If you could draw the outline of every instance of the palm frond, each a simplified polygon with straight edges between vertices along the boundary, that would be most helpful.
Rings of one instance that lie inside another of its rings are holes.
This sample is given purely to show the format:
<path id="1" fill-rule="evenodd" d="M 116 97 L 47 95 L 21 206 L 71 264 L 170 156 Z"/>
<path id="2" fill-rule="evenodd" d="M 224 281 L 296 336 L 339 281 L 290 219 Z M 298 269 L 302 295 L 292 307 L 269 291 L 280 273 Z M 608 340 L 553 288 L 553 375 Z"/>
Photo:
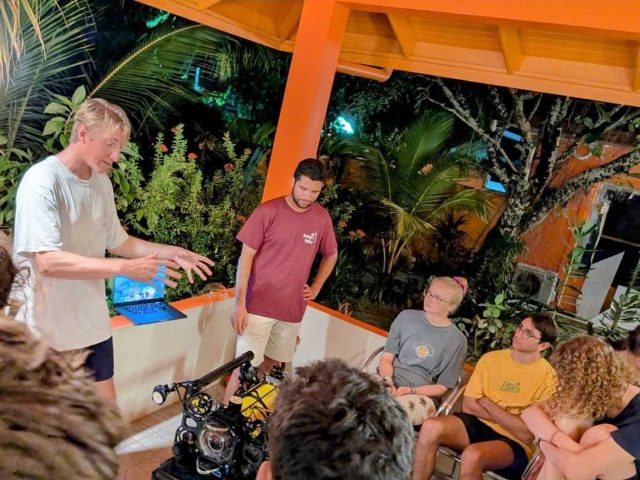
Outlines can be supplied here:
<path id="1" fill-rule="evenodd" d="M 422 167 L 427 158 L 442 150 L 451 136 L 454 123 L 453 117 L 446 112 L 430 110 L 425 113 L 414 123 L 410 126 L 402 136 L 398 147 L 395 151 L 396 165 L 401 176 L 407 178 L 417 173 Z"/>
<path id="2" fill-rule="evenodd" d="M 371 192 L 375 196 L 383 198 L 392 199 L 393 190 L 392 187 L 393 183 L 392 179 L 394 174 L 393 168 L 385 158 L 382 152 L 377 148 L 358 142 L 352 142 L 344 145 L 347 147 L 342 153 L 351 155 L 359 159 L 363 168 L 366 172 L 367 183 L 365 185 Z"/>
<path id="3" fill-rule="evenodd" d="M 429 222 L 409 212 L 399 205 L 387 199 L 380 199 L 381 203 L 387 208 L 392 218 L 396 238 L 407 239 L 417 233 L 425 233 L 434 230 L 434 226 Z"/>
<path id="4" fill-rule="evenodd" d="M 493 194 L 484 190 L 472 188 L 465 188 L 465 189 L 448 198 L 432 211 L 431 217 L 433 221 L 440 220 L 450 213 L 455 212 L 463 212 L 472 214 L 486 222 L 489 210 L 493 205 L 493 201 L 495 197 Z"/>
<path id="5" fill-rule="evenodd" d="M 200 67 L 203 76 L 223 79 L 236 69 L 228 53 L 236 41 L 222 33 L 201 25 L 190 25 L 175 29 L 170 25 L 158 29 L 126 56 L 114 65 L 104 78 L 94 86 L 89 95 L 102 97 L 122 106 L 139 125 L 147 119 L 159 122 L 155 111 L 159 108 L 172 110 L 170 103 L 166 100 L 168 96 L 193 99 L 196 93 L 187 82 L 194 77 L 196 68 Z"/>
<path id="6" fill-rule="evenodd" d="M 0 103 L 3 107 L 0 111 L 0 131 L 5 132 L 9 141 L 8 145 L 22 148 L 42 144 L 41 134 L 44 117 L 43 110 L 50 101 L 50 93 L 63 91 L 74 82 L 85 78 L 80 67 L 90 61 L 88 53 L 91 48 L 89 38 L 94 27 L 88 4 L 85 0 L 74 0 L 63 5 L 54 0 L 43 0 L 39 5 L 40 22 L 39 29 L 44 46 L 44 50 L 31 22 L 22 22 L 23 52 L 21 60 L 10 65 L 10 78 L 7 82 L 0 77 Z"/>
<path id="7" fill-rule="evenodd" d="M 12 68 L 16 62 L 19 62 L 21 56 L 24 51 L 24 37 L 23 32 L 29 23 L 42 49 L 45 48 L 39 23 L 40 0 L 6 0 L 0 3 L 0 78 L 3 81 L 8 81 Z"/>

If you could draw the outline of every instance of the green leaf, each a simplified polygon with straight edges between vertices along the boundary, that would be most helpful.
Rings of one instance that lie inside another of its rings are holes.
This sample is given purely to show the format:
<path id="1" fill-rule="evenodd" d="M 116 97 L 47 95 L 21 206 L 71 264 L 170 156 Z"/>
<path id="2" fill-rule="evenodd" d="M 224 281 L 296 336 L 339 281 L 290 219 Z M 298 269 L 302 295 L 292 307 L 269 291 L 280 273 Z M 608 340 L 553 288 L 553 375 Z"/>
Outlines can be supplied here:
<path id="1" fill-rule="evenodd" d="M 54 134 L 58 134 L 62 129 L 64 127 L 65 119 L 61 117 L 54 117 L 47 122 L 42 133 L 46 136 Z"/>
<path id="2" fill-rule="evenodd" d="M 47 105 L 47 106 L 44 111 L 45 114 L 67 114 L 69 110 L 69 108 L 56 102 L 52 102 Z"/>
<path id="3" fill-rule="evenodd" d="M 495 303 L 497 304 L 501 304 L 504 302 L 505 296 L 503 293 L 499 293 L 501 294 L 496 295 L 495 299 Z"/>
<path id="4" fill-rule="evenodd" d="M 76 89 L 73 95 L 71 100 L 74 105 L 78 106 L 85 100 L 87 93 L 85 88 L 84 85 L 82 85 Z"/>

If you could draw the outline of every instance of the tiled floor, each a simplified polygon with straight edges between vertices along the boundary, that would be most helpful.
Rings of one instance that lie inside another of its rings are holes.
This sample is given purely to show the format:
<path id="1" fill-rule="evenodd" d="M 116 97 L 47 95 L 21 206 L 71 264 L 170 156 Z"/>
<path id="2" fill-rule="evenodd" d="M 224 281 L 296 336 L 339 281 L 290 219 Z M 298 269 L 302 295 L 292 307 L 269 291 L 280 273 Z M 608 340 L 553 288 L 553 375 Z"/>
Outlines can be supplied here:
<path id="1" fill-rule="evenodd" d="M 120 468 L 117 480 L 149 480 L 152 472 L 158 465 L 171 456 L 171 449 L 176 429 L 180 424 L 182 416 L 179 403 L 176 402 L 163 408 L 158 407 L 157 411 L 128 425 L 130 436 L 115 448 L 118 455 Z M 214 387 L 208 393 L 215 398 L 220 398 L 222 393 L 222 387 Z"/>

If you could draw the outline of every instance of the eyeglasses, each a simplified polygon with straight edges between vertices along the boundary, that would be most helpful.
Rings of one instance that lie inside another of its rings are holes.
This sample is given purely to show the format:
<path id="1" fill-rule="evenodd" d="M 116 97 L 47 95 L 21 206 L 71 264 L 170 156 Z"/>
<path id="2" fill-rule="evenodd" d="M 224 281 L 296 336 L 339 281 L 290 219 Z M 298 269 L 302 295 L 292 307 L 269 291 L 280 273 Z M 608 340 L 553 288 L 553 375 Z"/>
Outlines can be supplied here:
<path id="1" fill-rule="evenodd" d="M 442 303 L 440 302 L 450 303 L 450 301 L 442 298 L 437 295 L 433 294 L 429 291 L 425 291 L 424 294 L 425 299 L 430 298 L 436 303 Z"/>
<path id="2" fill-rule="evenodd" d="M 517 326 L 516 324 L 515 330 L 518 332 L 522 332 L 522 333 L 526 338 L 530 339 L 534 339 L 541 340 L 541 337 L 536 336 L 535 332 L 529 329 L 524 328 L 522 324 L 518 324 Z"/>

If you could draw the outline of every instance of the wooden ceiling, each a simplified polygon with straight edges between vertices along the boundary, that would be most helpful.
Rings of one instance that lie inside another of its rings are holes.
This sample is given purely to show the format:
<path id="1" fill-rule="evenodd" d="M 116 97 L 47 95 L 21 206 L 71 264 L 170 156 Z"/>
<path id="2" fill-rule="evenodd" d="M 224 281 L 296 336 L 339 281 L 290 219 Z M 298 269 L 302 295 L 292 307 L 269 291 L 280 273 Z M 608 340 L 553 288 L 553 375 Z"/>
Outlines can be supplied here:
<path id="1" fill-rule="evenodd" d="M 607 2 L 598 0 L 307 0 L 317 2 L 338 2 L 348 7 L 350 12 L 341 50 L 339 70 L 385 79 L 392 70 L 399 70 L 630 105 L 640 106 L 640 5 L 630 0 Z M 228 33 L 283 51 L 293 51 L 304 0 L 137 0 L 143 3 Z"/>

